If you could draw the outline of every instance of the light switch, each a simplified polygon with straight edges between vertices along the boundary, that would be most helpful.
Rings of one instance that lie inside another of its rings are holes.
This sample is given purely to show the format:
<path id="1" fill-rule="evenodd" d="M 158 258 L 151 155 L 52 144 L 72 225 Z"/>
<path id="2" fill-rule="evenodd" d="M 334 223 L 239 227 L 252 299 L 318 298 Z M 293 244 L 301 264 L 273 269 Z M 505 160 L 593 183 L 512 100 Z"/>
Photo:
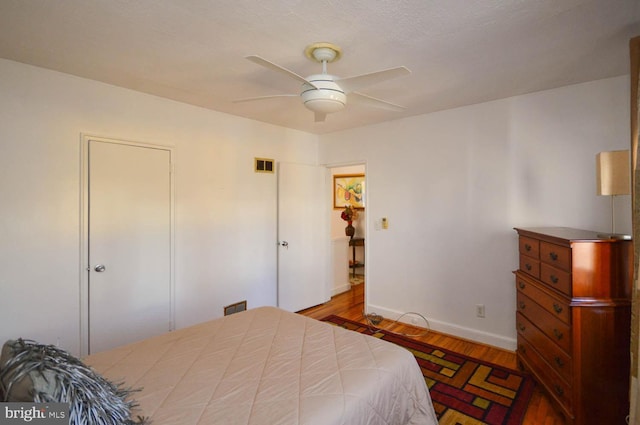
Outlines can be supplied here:
<path id="1" fill-rule="evenodd" d="M 382 228 L 386 230 L 387 228 L 388 230 L 388 219 L 385 217 L 384 216 L 381 220 L 382 226 Z"/>

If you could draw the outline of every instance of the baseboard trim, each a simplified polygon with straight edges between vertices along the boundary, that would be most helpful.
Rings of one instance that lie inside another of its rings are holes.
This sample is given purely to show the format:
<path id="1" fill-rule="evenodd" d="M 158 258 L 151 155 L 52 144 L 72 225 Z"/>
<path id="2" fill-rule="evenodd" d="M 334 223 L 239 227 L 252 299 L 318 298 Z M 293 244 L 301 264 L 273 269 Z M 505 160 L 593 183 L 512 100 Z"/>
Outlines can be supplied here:
<path id="1" fill-rule="evenodd" d="M 351 285 L 349 284 L 344 284 L 346 285 L 341 285 L 332 289 L 331 293 L 331 297 L 347 291 L 351 289 Z"/>
<path id="2" fill-rule="evenodd" d="M 426 317 L 429 323 L 430 329 L 439 332 L 461 338 L 511 351 L 515 351 L 517 347 L 517 341 L 514 339 L 495 334 L 436 320 L 431 318 Z M 376 313 L 382 315 L 385 319 L 396 320 L 405 313 L 399 312 L 379 306 L 368 304 L 366 308 L 367 313 Z M 410 320 L 417 316 L 404 316 L 399 321 L 406 324 L 414 325 Z M 420 326 L 419 322 L 414 326 Z"/>

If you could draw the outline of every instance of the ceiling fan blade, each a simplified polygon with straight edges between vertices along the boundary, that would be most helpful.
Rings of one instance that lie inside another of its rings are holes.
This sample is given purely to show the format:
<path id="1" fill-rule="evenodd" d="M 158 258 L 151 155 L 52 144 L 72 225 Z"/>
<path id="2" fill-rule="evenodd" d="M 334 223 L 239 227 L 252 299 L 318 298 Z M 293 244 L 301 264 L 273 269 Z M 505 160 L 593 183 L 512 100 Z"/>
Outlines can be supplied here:
<path id="1" fill-rule="evenodd" d="M 270 99 L 276 98 L 289 97 L 299 97 L 299 95 L 295 94 L 282 94 L 278 95 L 270 95 L 254 97 L 237 99 L 232 101 L 234 103 L 246 102 L 251 101 Z"/>
<path id="2" fill-rule="evenodd" d="M 350 103 L 358 103 L 360 104 L 398 112 L 405 111 L 406 107 L 389 102 L 356 92 L 353 92 L 348 95 L 348 99 Z"/>
<path id="3" fill-rule="evenodd" d="M 285 74 L 303 83 L 308 84 L 317 90 L 317 87 L 303 77 L 292 71 L 276 64 L 258 56 L 252 55 L 245 58 L 248 60 L 272 70 Z"/>
<path id="4" fill-rule="evenodd" d="M 324 122 L 326 118 L 326 113 L 315 112 L 314 114 L 315 116 L 315 122 Z"/>
<path id="5" fill-rule="evenodd" d="M 404 66 L 384 70 L 335 80 L 345 93 L 349 93 L 374 84 L 387 80 L 403 76 L 408 75 L 412 72 Z"/>

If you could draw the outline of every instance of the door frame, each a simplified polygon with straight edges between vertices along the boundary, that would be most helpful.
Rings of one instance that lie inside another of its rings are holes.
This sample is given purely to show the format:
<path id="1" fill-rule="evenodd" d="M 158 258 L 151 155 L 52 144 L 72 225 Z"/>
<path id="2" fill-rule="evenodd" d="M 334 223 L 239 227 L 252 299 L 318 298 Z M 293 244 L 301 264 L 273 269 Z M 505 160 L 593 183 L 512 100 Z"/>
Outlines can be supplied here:
<path id="1" fill-rule="evenodd" d="M 368 164 L 366 160 L 353 160 L 355 161 L 326 163 L 322 165 L 328 170 L 329 180 L 331 177 L 333 168 L 353 166 L 364 166 L 366 194 L 366 203 L 365 210 L 370 208 L 370 203 L 368 175 Z M 369 253 L 371 243 L 371 239 L 369 236 L 369 224 L 372 219 L 369 213 L 366 213 L 365 218 L 365 234 L 366 242 L 364 248 L 364 259 L 370 258 Z M 368 301 L 368 287 L 367 282 L 370 275 L 369 268 L 370 261 L 365 261 L 364 273 L 365 277 L 364 298 L 364 304 L 363 306 L 365 314 L 369 314 Z M 328 186 L 328 190 L 326 199 L 333 200 L 333 186 L 331 182 Z M 330 223 L 332 211 L 334 211 L 331 204 L 327 218 Z M 332 276 L 332 270 L 328 270 L 329 276 Z M 331 267 L 328 263 L 326 267 Z"/>
<path id="2" fill-rule="evenodd" d="M 89 345 L 89 281 L 88 274 L 90 265 L 88 261 L 89 237 L 89 155 L 88 143 L 92 140 L 98 142 L 165 150 L 169 151 L 170 155 L 170 289 L 170 330 L 175 330 L 175 189 L 174 174 L 176 157 L 175 148 L 171 146 L 137 142 L 110 138 L 81 133 L 80 138 L 80 198 L 79 202 L 80 218 L 79 280 L 80 308 L 80 333 L 79 337 L 80 345 L 80 356 L 88 355 Z"/>

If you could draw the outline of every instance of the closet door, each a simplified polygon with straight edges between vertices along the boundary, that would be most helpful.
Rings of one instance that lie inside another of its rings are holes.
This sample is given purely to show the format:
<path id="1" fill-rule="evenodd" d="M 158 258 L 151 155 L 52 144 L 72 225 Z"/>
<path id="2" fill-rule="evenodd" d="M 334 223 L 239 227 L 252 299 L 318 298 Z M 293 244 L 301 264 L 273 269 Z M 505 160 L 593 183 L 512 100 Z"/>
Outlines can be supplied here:
<path id="1" fill-rule="evenodd" d="M 89 352 L 94 353 L 162 333 L 170 330 L 171 307 L 171 151 L 134 145 L 89 140 L 88 145 L 88 299 Z"/>
<path id="2" fill-rule="evenodd" d="M 278 236 L 279 240 L 278 259 L 278 306 L 283 309 L 294 312 L 326 302 L 330 297 L 326 276 L 329 245 L 329 233 L 326 225 L 328 213 L 327 208 L 326 186 L 327 168 L 300 164 L 280 163 L 278 169 Z"/>

